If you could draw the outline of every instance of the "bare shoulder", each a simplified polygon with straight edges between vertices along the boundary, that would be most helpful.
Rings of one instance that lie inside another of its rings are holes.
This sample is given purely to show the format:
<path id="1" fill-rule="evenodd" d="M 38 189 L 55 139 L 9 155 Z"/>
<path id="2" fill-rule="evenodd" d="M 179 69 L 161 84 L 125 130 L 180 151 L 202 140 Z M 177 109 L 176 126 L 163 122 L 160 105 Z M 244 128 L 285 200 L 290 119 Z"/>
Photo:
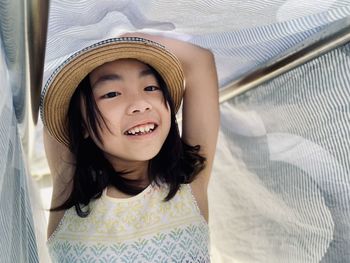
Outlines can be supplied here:
<path id="1" fill-rule="evenodd" d="M 57 212 L 50 212 L 49 218 L 49 222 L 47 232 L 47 238 L 49 239 L 53 234 L 57 228 L 64 215 L 65 211 L 59 211 Z"/>
<path id="2" fill-rule="evenodd" d="M 193 195 L 195 199 L 201 214 L 205 219 L 208 223 L 209 217 L 208 198 L 207 192 L 207 188 L 202 184 L 201 184 L 200 180 L 196 180 L 191 183 L 190 184 L 191 190 Z"/>

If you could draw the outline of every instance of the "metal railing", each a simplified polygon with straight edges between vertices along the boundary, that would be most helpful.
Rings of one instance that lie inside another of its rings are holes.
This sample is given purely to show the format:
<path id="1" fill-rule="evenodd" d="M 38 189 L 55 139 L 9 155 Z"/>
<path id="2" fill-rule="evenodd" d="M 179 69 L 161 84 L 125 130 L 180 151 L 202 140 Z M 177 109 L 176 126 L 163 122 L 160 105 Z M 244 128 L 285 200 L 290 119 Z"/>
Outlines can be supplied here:
<path id="1" fill-rule="evenodd" d="M 350 18 L 345 18 L 336 22 L 335 22 L 322 31 L 317 34 L 307 41 L 307 43 L 303 42 L 299 47 L 293 48 L 292 52 L 286 52 L 287 55 L 283 56 L 279 59 L 267 63 L 260 68 L 237 79 L 220 90 L 219 101 L 222 103 L 232 98 L 258 86 L 266 82 L 275 78 L 280 75 L 297 67 L 334 49 L 350 41 Z"/>

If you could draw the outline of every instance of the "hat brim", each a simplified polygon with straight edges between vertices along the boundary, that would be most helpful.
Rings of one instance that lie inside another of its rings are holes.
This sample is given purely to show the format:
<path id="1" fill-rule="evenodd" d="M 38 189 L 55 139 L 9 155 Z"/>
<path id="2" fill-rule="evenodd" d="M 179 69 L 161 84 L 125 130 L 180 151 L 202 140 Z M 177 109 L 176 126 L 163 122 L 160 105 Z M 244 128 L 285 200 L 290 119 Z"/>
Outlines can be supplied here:
<path id="1" fill-rule="evenodd" d="M 56 69 L 47 82 L 42 94 L 41 109 L 41 117 L 50 134 L 60 142 L 68 146 L 69 145 L 68 126 L 67 114 L 71 98 L 80 82 L 93 70 L 99 66 L 112 61 L 129 58 L 138 60 L 153 67 L 162 77 L 167 85 L 170 95 L 173 100 L 176 113 L 180 106 L 184 90 L 184 74 L 180 62 L 174 55 L 159 44 L 142 38 L 131 38 L 115 38 L 100 42 L 84 49 L 76 53 L 66 60 L 60 67 Z"/>

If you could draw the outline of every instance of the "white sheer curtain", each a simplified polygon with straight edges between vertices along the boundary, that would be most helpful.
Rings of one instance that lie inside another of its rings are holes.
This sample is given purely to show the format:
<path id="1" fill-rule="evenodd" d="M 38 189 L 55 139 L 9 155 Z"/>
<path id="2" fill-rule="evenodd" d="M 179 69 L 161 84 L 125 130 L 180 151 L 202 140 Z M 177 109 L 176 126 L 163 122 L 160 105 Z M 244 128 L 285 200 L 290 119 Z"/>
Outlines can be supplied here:
<path id="1" fill-rule="evenodd" d="M 221 105 L 222 115 L 218 152 L 216 157 L 215 174 L 211 187 L 212 237 L 213 245 L 228 263 L 231 257 L 241 262 L 349 262 L 350 256 L 350 175 L 350 127 L 350 75 L 350 43 L 320 57 Z"/>
<path id="2" fill-rule="evenodd" d="M 13 88 L 12 90 L 6 59 L 7 59 L 2 40 L 0 43 L 0 90 L 1 90 L 0 103 L 0 185 L 0 262 L 39 262 L 38 248 L 33 218 L 32 207 L 38 205 L 32 203 L 29 192 L 31 180 L 27 168 L 20 139 L 17 120 L 13 103 Z"/>

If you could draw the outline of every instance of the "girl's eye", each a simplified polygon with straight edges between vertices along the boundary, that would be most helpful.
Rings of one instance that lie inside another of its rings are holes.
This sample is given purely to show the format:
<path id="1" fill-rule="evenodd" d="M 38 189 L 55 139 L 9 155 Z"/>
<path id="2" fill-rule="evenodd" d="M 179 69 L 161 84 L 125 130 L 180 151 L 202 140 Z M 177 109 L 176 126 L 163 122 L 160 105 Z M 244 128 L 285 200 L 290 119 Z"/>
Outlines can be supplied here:
<path id="1" fill-rule="evenodd" d="M 118 92 L 108 92 L 108 93 L 102 96 L 102 98 L 112 98 L 117 96 L 121 94 Z"/>
<path id="2" fill-rule="evenodd" d="M 153 91 L 160 90 L 160 88 L 156 86 L 147 86 L 147 88 L 146 86 L 144 90 L 147 91 Z"/>

